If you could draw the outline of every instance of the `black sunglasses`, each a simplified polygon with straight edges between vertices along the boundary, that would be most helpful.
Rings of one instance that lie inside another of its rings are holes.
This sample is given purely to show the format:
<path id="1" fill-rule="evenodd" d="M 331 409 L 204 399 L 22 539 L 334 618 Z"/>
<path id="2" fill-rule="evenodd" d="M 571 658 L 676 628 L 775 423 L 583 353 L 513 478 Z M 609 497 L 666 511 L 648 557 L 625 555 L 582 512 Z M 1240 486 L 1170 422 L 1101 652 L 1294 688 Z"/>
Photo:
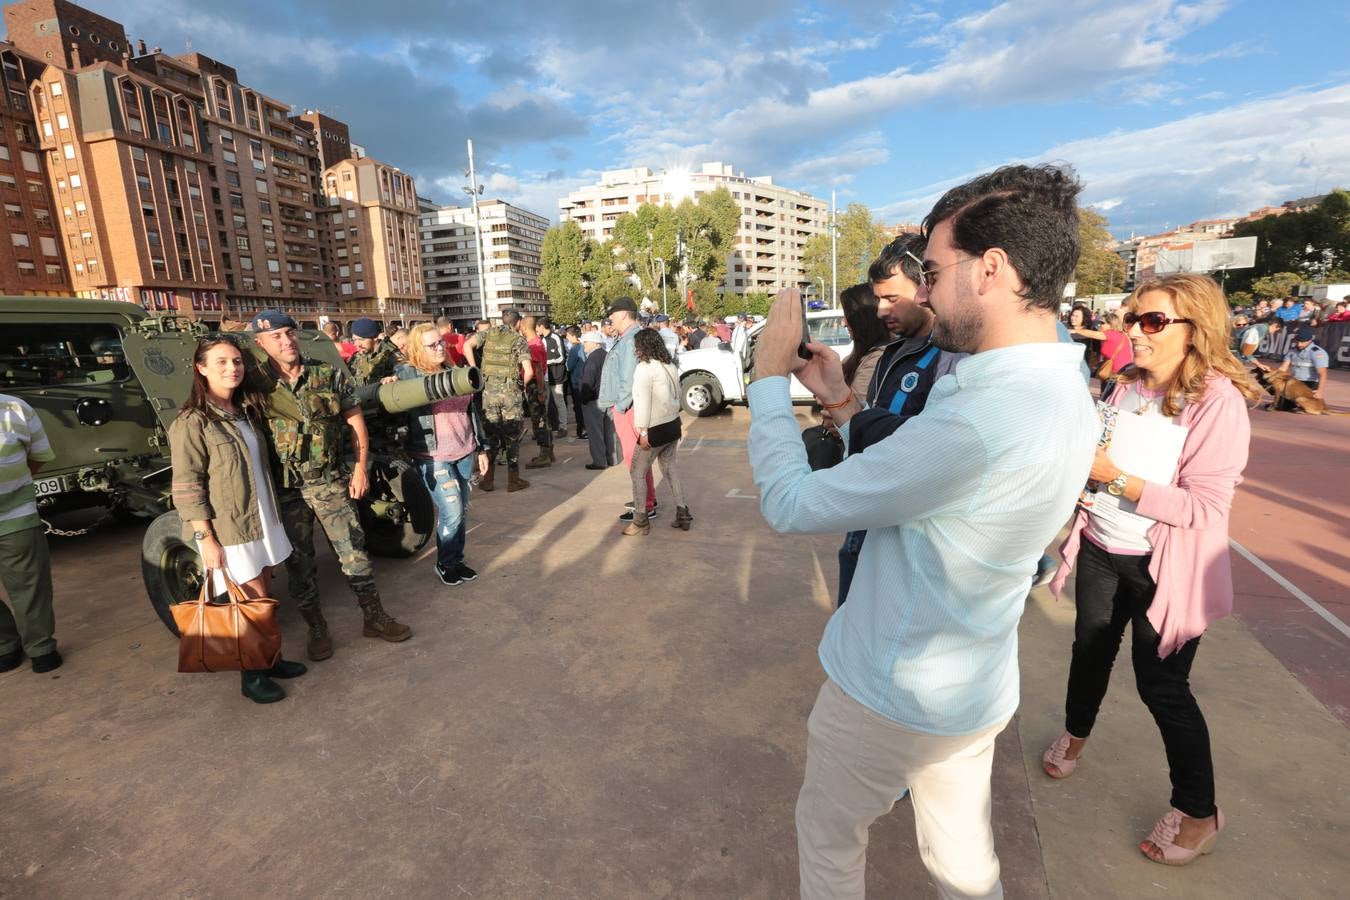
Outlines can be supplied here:
<path id="1" fill-rule="evenodd" d="M 1141 314 L 1130 312 L 1124 315 L 1124 323 L 1126 330 L 1130 329 L 1135 323 L 1139 324 L 1142 332 L 1146 334 L 1158 334 L 1171 324 L 1191 324 L 1191 320 L 1184 318 L 1168 318 L 1164 313 L 1155 311 Z"/>

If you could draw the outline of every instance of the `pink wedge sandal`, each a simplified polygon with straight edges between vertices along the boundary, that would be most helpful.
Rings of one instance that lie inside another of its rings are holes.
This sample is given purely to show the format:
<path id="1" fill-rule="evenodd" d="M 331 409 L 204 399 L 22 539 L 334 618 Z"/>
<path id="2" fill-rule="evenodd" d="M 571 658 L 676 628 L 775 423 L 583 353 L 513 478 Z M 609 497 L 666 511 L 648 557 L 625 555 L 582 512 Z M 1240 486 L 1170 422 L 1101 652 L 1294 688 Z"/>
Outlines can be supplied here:
<path id="1" fill-rule="evenodd" d="M 1069 759 L 1065 756 L 1070 744 L 1071 735 L 1066 732 L 1055 740 L 1045 753 L 1042 761 L 1043 769 L 1048 776 L 1055 779 L 1061 779 L 1069 777 L 1073 772 L 1078 762 L 1077 758 Z"/>
<path id="2" fill-rule="evenodd" d="M 1148 838 L 1139 845 L 1139 850 L 1152 861 L 1171 866 L 1181 866 L 1186 865 L 1203 855 L 1207 855 L 1214 849 L 1219 833 L 1225 826 L 1225 820 L 1221 810 L 1216 809 L 1215 822 L 1215 830 L 1210 834 L 1193 850 L 1175 844 L 1184 814 L 1174 808 L 1158 820 Z M 1161 860 L 1148 855 L 1147 847 L 1150 842 L 1163 852 Z"/>

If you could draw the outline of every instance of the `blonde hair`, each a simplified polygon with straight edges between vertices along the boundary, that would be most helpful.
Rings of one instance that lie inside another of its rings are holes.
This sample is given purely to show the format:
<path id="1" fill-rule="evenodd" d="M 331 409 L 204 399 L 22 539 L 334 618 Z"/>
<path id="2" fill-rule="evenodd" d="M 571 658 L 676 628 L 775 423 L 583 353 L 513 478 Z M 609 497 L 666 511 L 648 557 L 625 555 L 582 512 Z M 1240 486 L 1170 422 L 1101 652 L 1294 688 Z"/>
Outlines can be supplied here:
<path id="1" fill-rule="evenodd" d="M 1174 417 L 1180 413 L 1183 403 L 1194 404 L 1203 398 L 1209 373 L 1213 372 L 1229 380 L 1248 401 L 1259 399 L 1260 393 L 1251 375 L 1230 349 L 1229 305 L 1218 283 L 1206 275 L 1179 273 L 1162 276 L 1158 280 L 1139 285 L 1127 298 L 1125 306 L 1130 312 L 1136 311 L 1142 295 L 1156 291 L 1168 294 L 1177 317 L 1190 321 L 1190 343 L 1184 358 L 1164 396 L 1160 411 L 1165 415 Z M 1129 383 L 1140 379 L 1139 369 L 1119 373 L 1116 377 L 1119 383 Z"/>
<path id="2" fill-rule="evenodd" d="M 439 339 L 443 339 L 435 325 L 428 323 L 422 323 L 414 326 L 410 331 L 408 341 L 404 348 L 404 352 L 410 364 L 419 371 L 430 373 L 438 371 L 444 367 L 443 363 L 433 358 L 423 341 L 426 334 L 434 334 Z"/>

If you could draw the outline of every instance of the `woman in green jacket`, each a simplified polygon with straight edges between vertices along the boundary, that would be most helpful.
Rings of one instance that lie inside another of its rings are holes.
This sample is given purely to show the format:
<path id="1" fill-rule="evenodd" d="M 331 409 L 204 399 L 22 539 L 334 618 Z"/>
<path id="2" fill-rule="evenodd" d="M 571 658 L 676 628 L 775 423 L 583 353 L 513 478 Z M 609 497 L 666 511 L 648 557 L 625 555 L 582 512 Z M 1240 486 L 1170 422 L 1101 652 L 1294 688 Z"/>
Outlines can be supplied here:
<path id="1" fill-rule="evenodd" d="M 214 335 L 200 339 L 194 355 L 193 387 L 169 431 L 173 472 L 173 501 L 185 525 L 185 536 L 195 540 L 216 595 L 225 591 L 226 571 L 250 598 L 269 596 L 271 568 L 285 560 L 293 550 L 281 523 L 271 476 L 261 397 L 245 386 L 245 364 L 240 346 L 230 336 Z M 285 698 L 285 691 L 271 679 L 298 677 L 307 671 L 303 664 L 278 658 L 272 669 L 242 672 L 242 694 L 257 703 L 271 703 Z"/>

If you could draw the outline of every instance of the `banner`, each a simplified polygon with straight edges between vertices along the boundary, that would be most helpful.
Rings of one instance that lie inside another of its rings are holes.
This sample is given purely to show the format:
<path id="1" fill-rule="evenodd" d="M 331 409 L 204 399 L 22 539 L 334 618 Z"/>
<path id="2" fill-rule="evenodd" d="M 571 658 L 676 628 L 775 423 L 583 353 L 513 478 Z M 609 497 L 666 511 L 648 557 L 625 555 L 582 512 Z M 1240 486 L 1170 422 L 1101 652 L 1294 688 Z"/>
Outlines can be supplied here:
<path id="1" fill-rule="evenodd" d="M 1315 328 L 1314 342 L 1328 352 L 1330 368 L 1350 368 L 1350 321 L 1323 324 Z M 1282 360 L 1286 354 L 1293 349 L 1293 334 L 1300 326 L 1296 323 L 1291 327 L 1282 328 L 1273 338 L 1268 334 L 1262 340 L 1258 349 L 1259 356 Z"/>

